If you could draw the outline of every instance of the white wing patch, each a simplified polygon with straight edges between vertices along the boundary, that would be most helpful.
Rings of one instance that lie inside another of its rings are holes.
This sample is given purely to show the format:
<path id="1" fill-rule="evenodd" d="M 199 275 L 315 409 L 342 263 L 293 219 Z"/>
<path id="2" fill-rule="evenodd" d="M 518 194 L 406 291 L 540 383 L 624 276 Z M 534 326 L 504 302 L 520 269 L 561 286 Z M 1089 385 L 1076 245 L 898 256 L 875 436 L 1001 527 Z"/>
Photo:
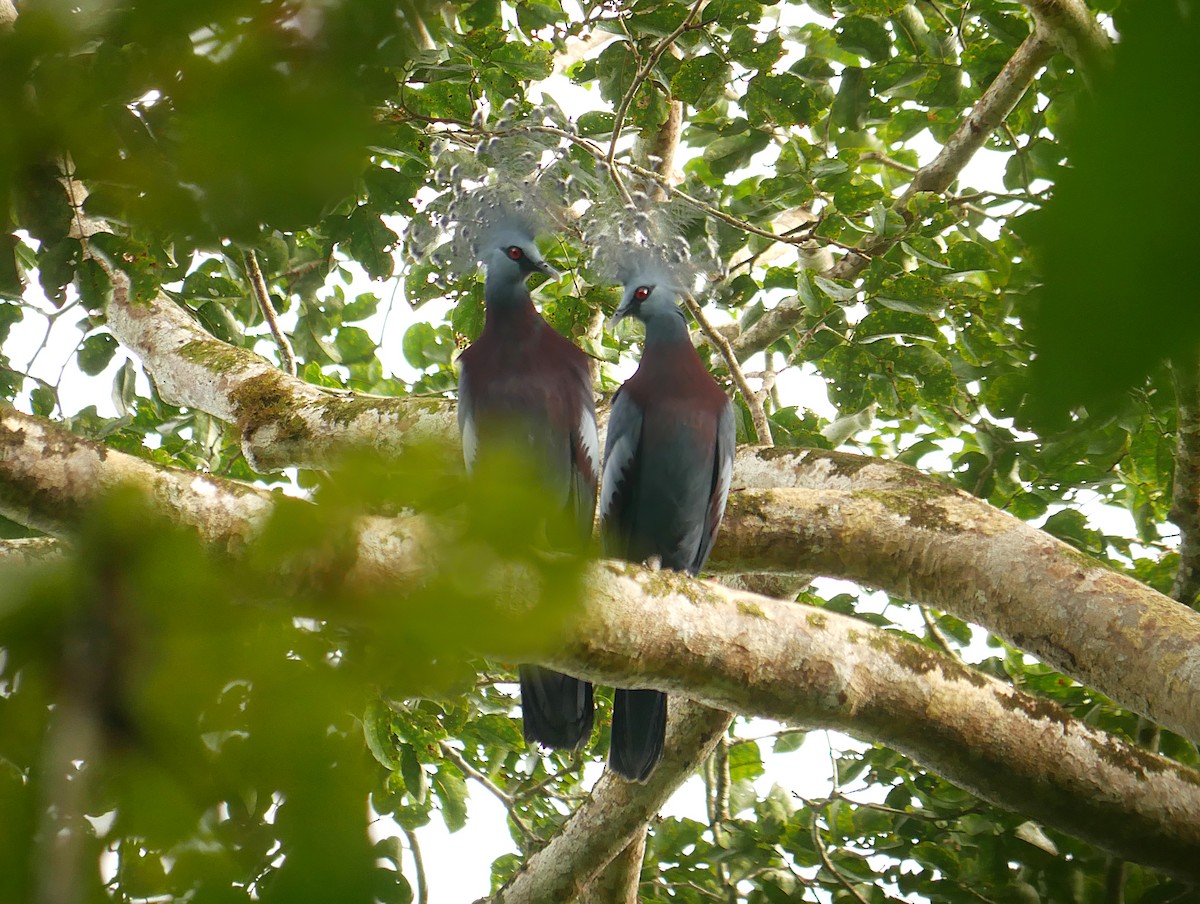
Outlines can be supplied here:
<path id="1" fill-rule="evenodd" d="M 717 483 L 716 502 L 714 509 L 718 523 L 723 515 L 725 509 L 730 488 L 733 465 L 733 457 L 723 457 Z"/>
<path id="2" fill-rule="evenodd" d="M 591 475 L 597 475 L 599 471 L 600 454 L 599 445 L 599 440 L 594 412 L 585 407 L 581 414 L 578 430 L 582 447 L 590 461 Z"/>
<path id="3" fill-rule="evenodd" d="M 468 473 L 472 472 L 477 452 L 477 436 L 472 417 L 468 416 L 462 419 L 460 425 L 462 445 L 465 465 Z"/>
<path id="4" fill-rule="evenodd" d="M 473 404 L 469 393 L 464 362 L 460 359 L 458 363 L 459 375 L 458 387 L 457 416 L 465 465 L 468 473 L 472 471 L 477 452 L 478 441 L 473 414 Z"/>
<path id="5" fill-rule="evenodd" d="M 601 497 L 599 507 L 599 517 L 602 523 L 607 520 L 621 480 L 633 456 L 635 441 L 632 437 L 624 436 L 617 439 L 608 452 L 601 484 Z"/>

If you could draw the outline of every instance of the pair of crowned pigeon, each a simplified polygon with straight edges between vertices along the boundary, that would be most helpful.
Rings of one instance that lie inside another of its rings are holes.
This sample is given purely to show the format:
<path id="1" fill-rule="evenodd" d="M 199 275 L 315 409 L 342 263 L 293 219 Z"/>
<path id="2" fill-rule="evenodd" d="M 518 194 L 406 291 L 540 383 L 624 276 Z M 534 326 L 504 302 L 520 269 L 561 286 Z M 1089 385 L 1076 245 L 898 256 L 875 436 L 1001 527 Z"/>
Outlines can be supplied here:
<path id="1" fill-rule="evenodd" d="M 691 343 L 685 317 L 677 302 L 681 291 L 669 267 L 653 254 L 642 254 L 620 275 L 625 289 L 613 321 L 631 315 L 645 323 L 645 342 L 638 370 L 616 393 L 612 405 L 602 470 L 592 387 L 586 353 L 551 328 L 534 307 L 525 281 L 534 271 L 557 275 L 538 251 L 529 223 L 518 217 L 486 231 L 476 247 L 485 268 L 485 329 L 460 357 L 458 417 L 467 469 L 503 442 L 516 436 L 583 543 L 590 537 L 599 481 L 599 515 L 603 554 L 636 562 L 657 559 L 663 567 L 696 575 L 706 562 L 724 513 L 736 444 L 732 404 L 707 371 Z M 588 740 L 594 719 L 591 683 L 537 666 L 524 665 L 519 668 L 525 739 L 553 748 L 577 749 Z M 667 716 L 666 695 L 652 689 L 618 689 L 615 693 L 609 767 L 631 781 L 646 781 L 662 756 Z"/>

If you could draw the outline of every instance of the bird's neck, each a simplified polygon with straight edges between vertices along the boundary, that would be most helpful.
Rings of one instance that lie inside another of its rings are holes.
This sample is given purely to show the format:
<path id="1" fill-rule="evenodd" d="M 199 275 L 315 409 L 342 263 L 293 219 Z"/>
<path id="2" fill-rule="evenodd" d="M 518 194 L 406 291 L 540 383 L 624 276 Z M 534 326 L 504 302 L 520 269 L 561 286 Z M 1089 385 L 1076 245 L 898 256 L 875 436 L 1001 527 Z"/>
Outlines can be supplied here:
<path id="1" fill-rule="evenodd" d="M 533 305 L 529 291 L 522 280 L 488 279 L 485 283 L 485 327 L 496 329 L 525 326 L 539 317 Z"/>
<path id="2" fill-rule="evenodd" d="M 660 346 L 682 343 L 691 344 L 685 316 L 682 310 L 676 306 L 668 310 L 655 313 L 645 318 L 645 346 L 647 350 Z"/>

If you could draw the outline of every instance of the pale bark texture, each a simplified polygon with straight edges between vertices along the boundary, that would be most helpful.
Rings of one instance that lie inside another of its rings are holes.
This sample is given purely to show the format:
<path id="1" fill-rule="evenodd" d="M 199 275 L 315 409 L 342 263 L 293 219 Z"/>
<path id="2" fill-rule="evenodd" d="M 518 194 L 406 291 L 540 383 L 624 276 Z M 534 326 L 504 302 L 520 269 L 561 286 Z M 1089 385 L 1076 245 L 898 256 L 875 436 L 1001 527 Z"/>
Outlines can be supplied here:
<path id="1" fill-rule="evenodd" d="M 812 573 L 849 579 L 946 611 L 982 626 L 1083 683 L 1189 738 L 1200 739 L 1200 616 L 1141 583 L 1103 565 L 1053 537 L 962 492 L 895 463 L 879 468 L 844 455 L 788 453 L 785 459 L 796 463 L 796 489 L 746 490 L 731 495 L 721 536 L 714 550 L 711 568 Z"/>
<path id="2" fill-rule="evenodd" d="M 455 432 L 453 412 L 436 400 L 371 397 L 330 391 L 288 376 L 257 354 L 217 340 L 181 308 L 162 296 L 143 301 L 131 298 L 128 277 L 114 271 L 113 298 L 108 308 L 108 325 L 114 336 L 141 359 L 164 399 L 173 404 L 197 408 L 237 427 L 245 456 L 254 469 L 267 473 L 291 466 L 318 468 L 337 463 L 348 451 L 365 449 L 382 454 L 395 454 L 407 443 L 439 439 Z"/>
<path id="3" fill-rule="evenodd" d="M 888 745 L 979 796 L 1128 858 L 1180 876 L 1200 876 L 1200 774 L 1089 727 L 1058 708 L 966 668 L 956 660 L 851 618 L 638 566 L 598 563 L 589 570 L 585 606 L 562 639 L 561 655 L 540 657 L 542 662 L 607 684 L 649 686 L 713 707 L 813 727 L 829 727 Z M 64 430 L 10 410 L 0 416 L 0 512 L 49 531 L 66 532 L 77 514 L 101 490 L 129 481 L 147 490 L 163 513 L 218 548 L 236 553 L 252 541 L 272 506 L 272 495 L 204 476 L 166 469 L 75 437 Z M 635 837 L 633 833 L 699 763 L 727 725 L 728 715 L 685 706 L 688 740 L 676 747 L 682 759 L 660 768 L 645 788 L 607 777 L 572 821 L 616 827 L 602 833 L 568 829 L 554 839 L 555 853 L 529 862 L 526 881 L 575 893 Z M 401 586 L 423 573 L 437 544 L 427 518 L 373 518 L 359 522 L 358 559 L 349 579 Z M 566 895 L 538 893 L 508 900 L 570 900 Z M 508 576 L 528 588 L 528 573 Z M 497 598 L 505 605 L 506 587 L 497 586 Z M 481 654 L 504 655 L 509 651 L 486 649 Z"/>
<path id="4" fill-rule="evenodd" d="M 709 566 L 715 570 L 809 573 L 855 580 L 975 622 L 1127 707 L 1195 740 L 1200 736 L 1200 618 L 1137 581 L 1122 576 L 1051 537 L 977 499 L 898 463 L 841 453 L 743 448 L 738 453 L 727 515 Z M 213 339 L 175 305 L 158 299 L 146 307 L 116 300 L 109 323 L 120 340 L 134 347 L 157 376 L 164 396 L 241 425 L 245 454 L 260 463 L 314 467 L 335 465 L 340 449 L 364 444 L 380 452 L 394 451 L 413 439 L 451 441 L 455 433 L 452 403 L 433 400 L 384 400 L 331 394 L 283 374 L 259 356 Z M 1150 661 L 1156 668 L 1130 667 Z"/>

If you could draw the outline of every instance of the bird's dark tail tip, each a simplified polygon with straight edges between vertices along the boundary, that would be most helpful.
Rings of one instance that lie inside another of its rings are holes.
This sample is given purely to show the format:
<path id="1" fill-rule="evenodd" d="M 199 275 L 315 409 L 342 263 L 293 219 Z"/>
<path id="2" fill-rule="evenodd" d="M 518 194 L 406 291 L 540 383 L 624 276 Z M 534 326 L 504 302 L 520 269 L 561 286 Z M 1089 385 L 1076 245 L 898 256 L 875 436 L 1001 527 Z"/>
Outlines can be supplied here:
<path id="1" fill-rule="evenodd" d="M 521 665 L 519 671 L 522 705 L 523 730 L 526 741 L 557 749 L 575 750 L 582 746 L 590 736 L 593 724 L 593 691 L 591 683 L 563 674 L 535 666 Z"/>
<path id="2" fill-rule="evenodd" d="M 617 689 L 615 693 L 611 742 L 609 756 L 609 768 L 629 781 L 643 782 L 647 780 L 662 757 L 666 732 L 667 695 L 651 690 L 627 690 Z"/>

